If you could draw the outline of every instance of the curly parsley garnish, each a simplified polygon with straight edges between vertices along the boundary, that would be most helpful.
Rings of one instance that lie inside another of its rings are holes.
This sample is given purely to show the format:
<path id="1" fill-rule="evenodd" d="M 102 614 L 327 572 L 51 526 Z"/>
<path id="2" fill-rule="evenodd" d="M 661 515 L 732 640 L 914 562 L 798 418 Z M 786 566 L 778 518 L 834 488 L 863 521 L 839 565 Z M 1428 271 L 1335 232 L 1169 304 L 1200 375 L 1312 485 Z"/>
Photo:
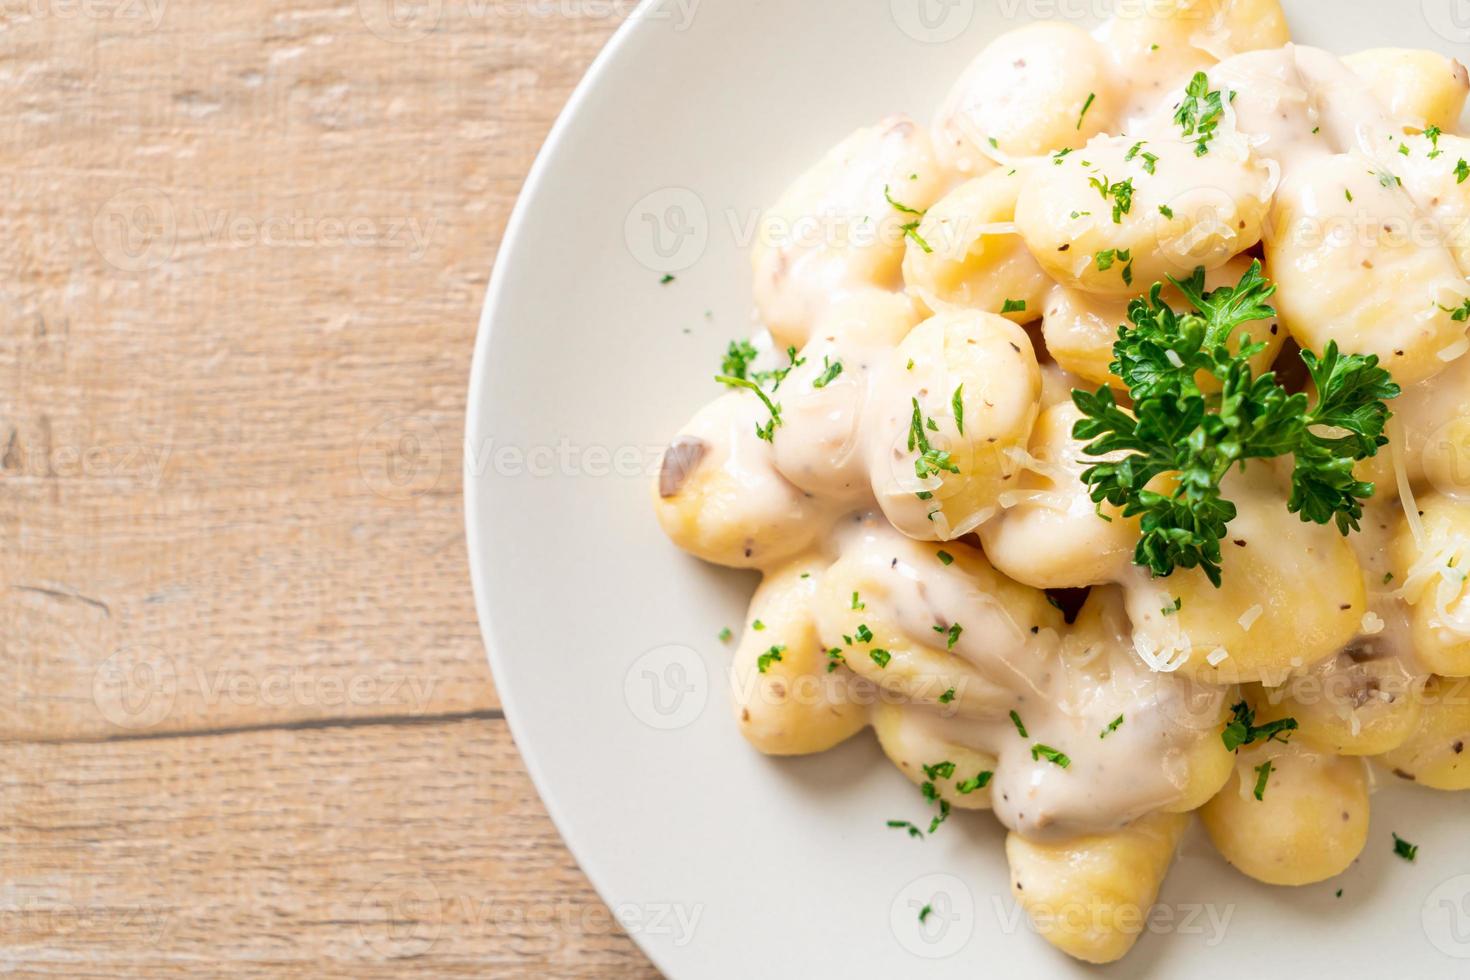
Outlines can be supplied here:
<path id="1" fill-rule="evenodd" d="M 1128 516 L 1142 515 L 1142 533 L 1133 560 L 1162 578 L 1179 568 L 1201 568 L 1215 586 L 1221 585 L 1220 542 L 1238 511 L 1221 493 L 1221 481 L 1236 463 L 1291 455 L 1296 459 L 1288 508 L 1305 522 L 1335 523 L 1342 535 L 1359 529 L 1363 501 L 1374 495 L 1374 485 L 1355 478 L 1352 467 L 1388 443 L 1383 431 L 1390 414 L 1385 402 L 1401 392 L 1375 356 L 1342 355 L 1333 342 L 1321 358 L 1306 349 L 1301 352 L 1318 394 L 1313 406 L 1305 393 L 1289 394 L 1271 372 L 1256 377 L 1248 359 L 1266 348 L 1243 337 L 1238 352 L 1230 351 L 1230 341 L 1242 325 L 1276 316 L 1267 301 L 1275 291 L 1255 261 L 1237 285 L 1206 292 L 1203 268 L 1186 280 L 1172 280 L 1198 312 L 1178 315 L 1160 297 L 1162 284 L 1155 284 L 1147 298 L 1134 300 L 1128 309 L 1131 326 L 1120 327 L 1111 370 L 1126 383 L 1134 406 L 1131 413 L 1118 405 L 1111 388 L 1073 392 L 1073 400 L 1084 416 L 1074 427 L 1074 437 L 1089 442 L 1084 451 L 1095 458 L 1122 452 L 1121 458 L 1092 465 L 1082 476 L 1095 503 L 1108 502 Z M 1150 491 L 1147 485 L 1165 473 L 1175 475 L 1173 492 Z M 1222 391 L 1207 394 L 1199 387 L 1197 375 L 1202 372 L 1218 380 Z"/>
<path id="2" fill-rule="evenodd" d="M 924 419 L 918 400 L 915 396 L 912 400 L 911 422 L 907 445 L 909 451 L 918 453 L 915 462 L 915 471 L 918 479 L 925 479 L 931 476 L 937 476 L 944 472 L 959 474 L 961 469 L 953 461 L 949 452 L 934 449 L 928 441 L 926 429 L 937 431 L 938 427 L 933 419 Z M 957 389 L 956 396 L 961 393 Z"/>

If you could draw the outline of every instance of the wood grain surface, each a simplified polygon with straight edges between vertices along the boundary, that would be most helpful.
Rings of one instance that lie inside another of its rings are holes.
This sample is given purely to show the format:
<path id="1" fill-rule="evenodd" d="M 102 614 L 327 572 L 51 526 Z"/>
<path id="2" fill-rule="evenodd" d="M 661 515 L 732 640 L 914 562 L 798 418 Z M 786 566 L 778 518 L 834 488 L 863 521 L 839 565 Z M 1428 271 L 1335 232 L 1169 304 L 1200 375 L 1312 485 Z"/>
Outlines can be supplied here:
<path id="1" fill-rule="evenodd" d="M 333 975 L 656 976 L 586 883 L 535 798 L 499 710 L 472 608 L 462 527 L 460 449 L 469 360 L 481 302 L 500 236 L 534 154 L 577 80 L 618 23 L 624 4 L 416 0 L 238 0 L 0 0 L 0 647 L 0 739 L 0 971 L 54 976 Z"/>

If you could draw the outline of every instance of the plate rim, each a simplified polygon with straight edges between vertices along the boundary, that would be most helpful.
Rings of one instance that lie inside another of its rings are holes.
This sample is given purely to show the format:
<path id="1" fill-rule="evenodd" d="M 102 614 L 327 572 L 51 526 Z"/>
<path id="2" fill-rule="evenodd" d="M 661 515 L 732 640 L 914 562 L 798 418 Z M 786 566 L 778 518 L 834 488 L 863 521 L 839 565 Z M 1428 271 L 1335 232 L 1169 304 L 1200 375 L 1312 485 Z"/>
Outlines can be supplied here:
<path id="1" fill-rule="evenodd" d="M 608 890 L 601 876 L 587 862 L 569 834 L 560 806 L 549 792 L 549 783 L 528 741 L 523 739 L 513 692 L 501 679 L 506 676 L 491 614 L 488 540 L 476 506 L 480 481 L 487 478 L 471 467 L 471 446 L 480 445 L 485 411 L 489 400 L 488 370 L 495 322 L 510 278 L 506 267 L 518 248 L 533 200 L 539 197 L 551 163 L 591 94 L 644 23 L 644 11 L 662 0 L 641 0 L 602 47 L 572 91 L 542 143 L 520 189 L 501 238 L 482 305 L 469 371 L 462 452 L 462 500 L 469 571 L 478 627 L 502 713 L 519 758 L 562 843 L 605 907 L 612 908 Z M 647 941 L 638 931 L 619 927 L 664 977 L 672 976 L 657 947 Z"/>

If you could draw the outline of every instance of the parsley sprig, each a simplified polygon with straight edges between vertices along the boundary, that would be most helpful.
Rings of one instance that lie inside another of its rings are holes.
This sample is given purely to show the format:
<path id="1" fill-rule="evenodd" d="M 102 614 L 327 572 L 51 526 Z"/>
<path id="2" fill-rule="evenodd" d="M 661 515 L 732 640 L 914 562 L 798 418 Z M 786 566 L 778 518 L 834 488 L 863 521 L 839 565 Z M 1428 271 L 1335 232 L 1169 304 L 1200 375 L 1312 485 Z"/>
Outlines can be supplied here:
<path id="1" fill-rule="evenodd" d="M 1237 508 L 1221 494 L 1221 481 L 1236 464 L 1288 455 L 1296 457 L 1288 509 L 1309 523 L 1335 523 L 1342 535 L 1358 529 L 1363 503 L 1376 488 L 1354 477 L 1353 466 L 1388 443 L 1383 431 L 1390 414 L 1385 402 L 1401 392 L 1375 356 L 1343 355 L 1333 341 L 1321 358 L 1304 349 L 1301 354 L 1318 392 L 1314 405 L 1305 393 L 1289 393 L 1270 372 L 1257 376 L 1248 361 L 1266 347 L 1244 336 L 1234 352 L 1229 342 L 1243 325 L 1276 316 L 1267 302 L 1276 290 L 1255 262 L 1236 286 L 1206 291 L 1203 268 L 1187 280 L 1172 280 L 1198 312 L 1179 315 L 1160 298 L 1162 283 L 1129 305 L 1129 325 L 1120 326 L 1111 370 L 1126 383 L 1134 409 L 1120 407 L 1111 388 L 1073 392 L 1073 400 L 1084 416 L 1074 427 L 1074 437 L 1089 442 L 1084 451 L 1091 457 L 1119 456 L 1096 463 L 1082 474 L 1094 501 L 1122 508 L 1125 516 L 1141 516 L 1141 535 L 1133 560 L 1161 578 L 1180 568 L 1201 568 L 1216 588 L 1221 584 L 1221 542 Z M 1174 476 L 1172 492 L 1157 492 L 1148 486 L 1166 473 Z M 1198 385 L 1201 374 L 1214 378 L 1221 390 L 1207 393 Z"/>

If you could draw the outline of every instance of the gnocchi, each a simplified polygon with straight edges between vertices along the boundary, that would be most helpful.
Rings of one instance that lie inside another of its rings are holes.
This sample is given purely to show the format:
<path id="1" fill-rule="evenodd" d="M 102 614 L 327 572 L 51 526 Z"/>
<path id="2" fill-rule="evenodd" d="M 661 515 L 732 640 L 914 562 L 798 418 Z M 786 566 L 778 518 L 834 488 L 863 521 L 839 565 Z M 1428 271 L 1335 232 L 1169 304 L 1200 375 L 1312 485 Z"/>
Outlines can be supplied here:
<path id="1" fill-rule="evenodd" d="M 716 380 L 729 390 L 696 415 L 662 455 L 654 496 L 658 520 L 676 545 L 710 562 L 762 573 L 730 670 L 736 725 L 756 750 L 776 757 L 821 752 L 873 728 L 873 739 L 933 815 L 889 826 L 923 838 L 950 820 L 993 819 L 1004 827 L 1014 897 L 1048 943 L 1084 962 L 1113 963 L 1136 944 L 1192 813 L 1227 863 L 1259 882 L 1300 886 L 1339 875 L 1362 852 L 1369 828 L 1369 760 L 1432 789 L 1470 790 L 1470 597 L 1470 140 L 1454 131 L 1470 85 L 1462 65 L 1437 53 L 1379 49 L 1345 58 L 1291 42 L 1279 0 L 1154 0 L 1088 33 L 1069 23 L 1032 24 L 994 39 L 961 74 L 929 126 L 895 115 L 848 137 L 795 182 L 764 216 L 752 252 L 757 332 L 727 349 Z"/>

